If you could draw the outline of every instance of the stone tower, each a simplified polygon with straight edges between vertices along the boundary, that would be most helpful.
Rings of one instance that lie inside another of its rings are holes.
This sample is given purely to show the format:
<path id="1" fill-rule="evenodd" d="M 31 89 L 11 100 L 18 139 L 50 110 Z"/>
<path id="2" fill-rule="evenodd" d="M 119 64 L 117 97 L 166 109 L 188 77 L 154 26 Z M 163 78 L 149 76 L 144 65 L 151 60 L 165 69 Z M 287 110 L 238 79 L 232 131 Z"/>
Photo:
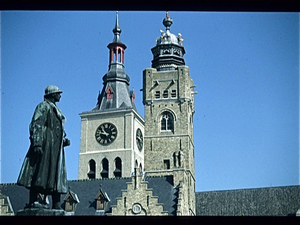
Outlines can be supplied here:
<path id="1" fill-rule="evenodd" d="M 194 83 L 190 76 L 189 67 L 185 66 L 185 62 L 183 57 L 185 50 L 182 44 L 183 40 L 180 33 L 176 36 L 170 32 L 170 27 L 173 22 L 168 13 L 162 22 L 166 28 L 165 32 L 161 30 L 161 35 L 156 41 L 156 46 L 151 49 L 153 54 L 152 68 L 148 68 L 143 71 L 143 101 L 145 112 L 145 135 L 144 140 L 145 144 L 145 170 L 147 175 L 158 176 L 173 175 L 174 179 L 174 186 L 178 188 L 179 198 L 177 210 L 177 215 L 195 215 L 195 177 L 194 154 L 193 127 L 194 101 Z"/>
<path id="2" fill-rule="evenodd" d="M 117 13 L 115 26 L 113 30 L 114 36 L 113 41 L 107 46 L 109 50 L 109 70 L 103 77 L 103 87 L 98 97 L 98 101 L 96 107 L 90 111 L 84 112 L 80 114 L 81 120 L 81 139 L 79 159 L 79 166 L 78 179 L 86 179 L 124 177 L 130 177 L 136 166 L 144 170 L 144 147 L 143 143 L 144 129 L 144 121 L 137 111 L 134 103 L 135 95 L 134 90 L 129 91 L 129 76 L 125 73 L 124 66 L 124 53 L 127 46 L 121 42 L 120 36 L 121 30 L 119 25 L 118 12 Z"/>

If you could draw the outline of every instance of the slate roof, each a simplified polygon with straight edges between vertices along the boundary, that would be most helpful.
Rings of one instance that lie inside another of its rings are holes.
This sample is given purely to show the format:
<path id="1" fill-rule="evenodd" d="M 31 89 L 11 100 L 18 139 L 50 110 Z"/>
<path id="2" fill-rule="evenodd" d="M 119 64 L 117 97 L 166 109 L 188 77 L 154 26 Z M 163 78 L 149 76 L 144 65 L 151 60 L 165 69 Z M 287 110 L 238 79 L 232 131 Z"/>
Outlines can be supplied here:
<path id="1" fill-rule="evenodd" d="M 132 178 L 125 178 L 123 179 L 107 179 L 85 180 L 77 180 L 69 181 L 68 183 L 74 193 L 76 193 L 81 202 L 76 207 L 75 215 L 95 215 L 96 207 L 96 201 L 95 199 L 100 190 L 100 185 L 102 185 L 102 190 L 106 192 L 111 200 L 108 204 L 108 207 L 111 211 L 111 204 L 116 204 L 116 198 L 121 196 L 121 190 L 127 188 L 126 182 L 130 182 Z"/>
<path id="2" fill-rule="evenodd" d="M 264 188 L 260 188 L 218 191 L 196 192 L 196 215 L 199 216 L 294 216 L 300 207 L 300 185 L 291 186 Z M 121 190 L 126 190 L 127 186 L 126 182 L 131 182 L 132 178 L 122 178 L 118 179 L 107 179 L 85 180 L 71 180 L 68 183 L 74 193 L 76 193 L 80 201 L 76 208 L 75 215 L 96 215 L 96 201 L 95 199 L 101 188 L 107 193 L 110 200 L 108 204 L 106 213 L 111 213 L 111 205 L 116 205 L 116 198 L 122 195 Z M 163 204 L 163 210 L 168 211 L 169 215 L 175 215 L 177 204 L 177 199 L 178 195 L 177 190 L 173 185 L 173 176 L 159 177 L 146 177 L 144 180 L 148 182 L 148 188 L 153 190 L 153 196 L 159 196 L 158 202 Z M 14 184 L 0 184 L 0 192 L 9 197 L 11 204 L 15 213 L 19 210 L 23 209 L 29 198 L 29 191 L 25 188 Z M 66 194 L 61 197 L 62 206 Z M 51 206 L 52 202 L 51 196 L 49 199 Z"/>
<path id="3" fill-rule="evenodd" d="M 300 185 L 295 186 L 286 186 L 280 187 L 260 188 L 246 189 L 232 190 L 220 191 L 198 192 L 196 194 L 196 215 L 199 216 L 295 216 L 298 209 L 300 209 Z"/>
<path id="4" fill-rule="evenodd" d="M 173 185 L 173 176 L 166 176 L 164 177 L 146 177 L 145 181 L 148 181 L 148 188 L 153 188 L 153 196 L 158 196 L 159 198 L 158 203 L 164 203 L 163 207 L 164 211 L 168 211 L 169 215 L 176 215 L 177 205 L 177 191 L 178 191 Z"/>
<path id="5" fill-rule="evenodd" d="M 121 190 L 127 190 L 127 182 L 131 182 L 133 180 L 130 178 L 122 178 L 118 179 L 106 179 L 84 180 L 74 180 L 68 181 L 68 184 L 71 188 L 72 192 L 76 193 L 80 201 L 76 208 L 75 215 L 95 215 L 96 211 L 96 201 L 95 199 L 100 190 L 100 186 L 104 192 L 106 192 L 110 200 L 108 204 L 106 213 L 111 213 L 111 206 L 117 204 L 116 198 L 122 196 Z M 176 201 L 176 196 L 174 195 L 176 191 L 173 187 L 173 178 L 169 176 L 164 177 L 146 177 L 145 179 L 148 183 L 148 188 L 153 188 L 153 196 L 159 196 L 158 203 L 163 203 L 163 207 L 164 211 L 168 211 L 170 215 L 174 215 L 176 208 L 174 204 Z M 13 209 L 15 213 L 19 210 L 23 209 L 28 202 L 29 196 L 29 191 L 25 188 L 21 186 L 14 184 L 0 184 L 1 192 L 10 198 Z M 67 194 L 63 194 L 61 197 L 62 206 L 64 205 L 63 200 Z M 51 206 L 52 202 L 51 196 L 49 199 Z"/>
<path id="6" fill-rule="evenodd" d="M 1 193 L 9 197 L 14 213 L 15 213 L 19 210 L 23 209 L 25 206 L 29 201 L 29 193 L 28 189 L 25 188 L 17 185 L 14 183 L 11 183 L 7 184 L 0 184 L 0 187 Z"/>

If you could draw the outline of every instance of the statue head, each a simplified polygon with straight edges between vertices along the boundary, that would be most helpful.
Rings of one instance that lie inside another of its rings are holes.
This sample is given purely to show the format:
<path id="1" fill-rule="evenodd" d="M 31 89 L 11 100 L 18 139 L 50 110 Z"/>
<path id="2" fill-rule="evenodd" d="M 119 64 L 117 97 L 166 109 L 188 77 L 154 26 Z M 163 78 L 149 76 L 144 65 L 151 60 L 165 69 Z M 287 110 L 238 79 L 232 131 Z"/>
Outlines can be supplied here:
<path id="1" fill-rule="evenodd" d="M 45 96 L 47 96 L 51 94 L 58 93 L 62 93 L 62 92 L 57 86 L 53 85 L 50 85 L 46 87 L 45 92 Z"/>
<path id="2" fill-rule="evenodd" d="M 53 85 L 48 85 L 50 86 L 47 86 L 45 90 L 45 94 L 44 97 L 52 101 L 53 102 L 57 102 L 59 101 L 61 96 L 59 95 L 62 93 L 62 89 L 61 91 L 57 86 Z"/>

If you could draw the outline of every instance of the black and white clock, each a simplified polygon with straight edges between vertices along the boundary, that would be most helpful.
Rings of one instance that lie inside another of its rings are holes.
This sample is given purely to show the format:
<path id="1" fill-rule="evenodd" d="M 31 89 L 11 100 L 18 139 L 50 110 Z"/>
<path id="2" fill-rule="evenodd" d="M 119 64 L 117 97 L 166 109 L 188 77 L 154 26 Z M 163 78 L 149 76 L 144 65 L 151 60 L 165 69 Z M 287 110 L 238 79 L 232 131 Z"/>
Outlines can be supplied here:
<path id="1" fill-rule="evenodd" d="M 117 135 L 117 129 L 115 125 L 111 123 L 103 123 L 97 128 L 95 133 L 95 137 L 98 143 L 105 146 L 110 144 L 116 139 Z"/>
<path id="2" fill-rule="evenodd" d="M 143 136 L 142 131 L 138 128 L 136 132 L 136 143 L 137 145 L 139 150 L 141 151 L 143 147 Z"/>

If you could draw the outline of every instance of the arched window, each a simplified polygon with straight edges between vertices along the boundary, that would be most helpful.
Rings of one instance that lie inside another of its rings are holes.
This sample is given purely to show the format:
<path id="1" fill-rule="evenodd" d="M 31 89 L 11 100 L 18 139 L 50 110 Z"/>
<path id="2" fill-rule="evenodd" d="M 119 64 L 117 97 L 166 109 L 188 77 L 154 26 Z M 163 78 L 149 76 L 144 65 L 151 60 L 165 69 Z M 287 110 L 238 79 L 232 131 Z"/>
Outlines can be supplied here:
<path id="1" fill-rule="evenodd" d="M 105 157 L 102 161 L 102 166 L 101 177 L 104 178 L 108 178 L 109 168 L 109 164 L 107 159 Z"/>
<path id="2" fill-rule="evenodd" d="M 117 59 L 116 52 L 116 48 L 114 48 L 113 51 L 113 62 L 116 62 L 116 57 Z"/>
<path id="3" fill-rule="evenodd" d="M 88 175 L 87 173 L 89 179 L 95 179 L 96 164 L 94 160 L 92 158 L 89 162 L 89 170 Z"/>
<path id="4" fill-rule="evenodd" d="M 118 49 L 118 62 L 121 62 L 121 49 Z"/>
<path id="5" fill-rule="evenodd" d="M 161 131 L 173 131 L 174 127 L 174 120 L 172 114 L 169 112 L 164 112 L 161 117 Z"/>
<path id="6" fill-rule="evenodd" d="M 136 159 L 135 164 L 135 168 L 138 168 L 138 161 Z"/>
<path id="7" fill-rule="evenodd" d="M 143 171 L 142 168 L 142 164 L 140 162 L 140 166 L 139 166 L 141 171 Z"/>
<path id="8" fill-rule="evenodd" d="M 115 160 L 115 169 L 114 174 L 116 178 L 118 178 L 122 176 L 122 162 L 120 158 L 118 156 Z"/>

